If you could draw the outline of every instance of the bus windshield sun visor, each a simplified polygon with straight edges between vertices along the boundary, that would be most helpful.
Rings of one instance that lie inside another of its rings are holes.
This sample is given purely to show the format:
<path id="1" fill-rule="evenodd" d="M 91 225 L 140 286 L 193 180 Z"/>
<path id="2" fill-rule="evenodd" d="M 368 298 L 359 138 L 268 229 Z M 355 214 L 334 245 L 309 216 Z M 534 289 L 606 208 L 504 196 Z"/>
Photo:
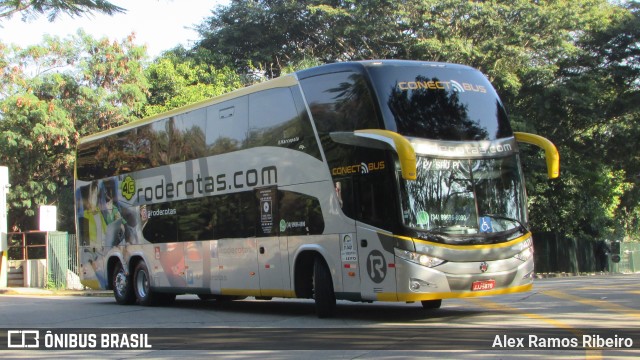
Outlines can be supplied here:
<path id="1" fill-rule="evenodd" d="M 560 165 L 560 158 L 556 147 L 551 141 L 541 136 L 533 134 L 521 132 L 514 132 L 515 139 L 519 142 L 535 145 L 545 150 L 545 153 L 549 179 L 554 179 L 559 177 Z"/>
<path id="2" fill-rule="evenodd" d="M 416 154 L 409 140 L 397 133 L 389 130 L 373 129 L 364 129 L 351 132 L 334 132 L 330 133 L 331 139 L 338 143 L 376 149 L 391 149 L 397 154 L 400 161 L 401 172 L 404 180 L 416 180 L 417 173 L 416 166 Z"/>

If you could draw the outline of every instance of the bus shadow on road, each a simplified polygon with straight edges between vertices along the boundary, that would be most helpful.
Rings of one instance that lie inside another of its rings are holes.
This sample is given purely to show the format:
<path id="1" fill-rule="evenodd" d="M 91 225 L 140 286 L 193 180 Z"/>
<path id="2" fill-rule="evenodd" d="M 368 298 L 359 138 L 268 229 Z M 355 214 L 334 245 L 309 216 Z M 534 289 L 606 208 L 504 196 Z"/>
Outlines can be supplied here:
<path id="1" fill-rule="evenodd" d="M 471 317 L 482 313 L 482 311 L 462 308 L 458 306 L 447 307 L 446 302 L 441 309 L 433 309 L 427 310 L 423 309 L 420 303 L 409 304 L 403 303 L 387 303 L 383 302 L 369 303 L 338 301 L 333 318 L 365 321 L 406 322 L 416 321 L 423 322 L 449 322 L 457 318 Z M 191 299 L 182 299 L 178 298 L 173 306 L 183 308 L 189 308 L 208 309 L 219 312 L 253 314 L 263 316 L 281 316 L 316 317 L 315 305 L 312 300 L 291 300 L 285 299 L 263 300 L 257 300 L 250 298 L 244 300 L 228 301 L 223 301 Z"/>

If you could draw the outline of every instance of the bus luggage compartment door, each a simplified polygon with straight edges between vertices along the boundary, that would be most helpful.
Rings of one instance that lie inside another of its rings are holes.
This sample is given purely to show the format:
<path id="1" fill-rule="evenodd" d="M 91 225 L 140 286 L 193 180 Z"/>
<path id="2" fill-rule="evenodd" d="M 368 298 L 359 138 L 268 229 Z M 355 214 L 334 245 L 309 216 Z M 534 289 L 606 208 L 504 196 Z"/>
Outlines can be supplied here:
<path id="1" fill-rule="evenodd" d="M 241 239 L 226 239 L 218 241 L 219 270 L 219 274 L 221 281 L 221 294 L 225 295 L 254 296 L 259 294 L 259 273 L 257 263 L 257 255 L 256 238 L 249 238 Z"/>

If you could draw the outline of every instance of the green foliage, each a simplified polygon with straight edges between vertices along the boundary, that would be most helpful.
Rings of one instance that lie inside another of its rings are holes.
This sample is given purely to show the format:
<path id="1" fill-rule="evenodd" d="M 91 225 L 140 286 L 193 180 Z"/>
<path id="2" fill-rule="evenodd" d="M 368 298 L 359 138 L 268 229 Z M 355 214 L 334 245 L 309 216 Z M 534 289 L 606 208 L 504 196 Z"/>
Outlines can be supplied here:
<path id="1" fill-rule="evenodd" d="M 145 71 L 147 78 L 151 85 L 149 91 L 149 100 L 143 111 L 144 115 L 149 116 L 230 92 L 242 86 L 242 81 L 237 74 L 226 67 L 219 69 L 205 62 L 190 58 L 185 58 L 179 54 L 182 49 L 177 49 L 172 52 L 167 53 L 148 66 Z"/>
<path id="2" fill-rule="evenodd" d="M 9 223 L 25 229 L 34 229 L 32 222 L 38 205 L 47 204 L 57 204 L 66 222 L 62 227 L 66 230 L 73 230 L 72 203 L 73 169 L 76 142 L 80 136 L 104 130 L 132 121 L 145 103 L 148 85 L 142 69 L 142 61 L 146 55 L 144 48 L 133 44 L 133 35 L 119 42 L 105 39 L 97 40 L 79 31 L 77 35 L 65 40 L 47 36 L 41 45 L 31 46 L 25 49 L 0 45 L 0 139 L 0 163 L 9 167 L 12 186 L 8 196 L 10 207 Z"/>
<path id="3" fill-rule="evenodd" d="M 539 186 L 545 183 L 536 180 L 529 191 L 532 198 L 532 218 L 539 220 L 542 229 L 559 231 L 578 237 L 597 238 L 638 238 L 640 234 L 638 211 L 640 200 L 639 182 L 640 166 L 637 148 L 640 128 L 640 47 L 640 20 L 637 8 L 610 8 L 600 14 L 575 43 L 573 51 L 558 59 L 552 74 L 536 81 L 525 82 L 518 96 L 514 115 L 530 129 L 550 137 L 559 148 L 562 160 L 562 177 L 556 186 L 546 191 Z"/>
<path id="4" fill-rule="evenodd" d="M 495 85 L 511 115 L 515 130 L 539 133 L 557 143 L 561 156 L 561 179 L 551 182 L 545 180 L 544 160 L 540 150 L 522 146 L 531 204 L 531 217 L 534 230 L 556 231 L 572 236 L 593 239 L 611 236 L 633 238 L 639 236 L 640 168 L 637 154 L 640 125 L 639 113 L 640 27 L 637 1 L 617 3 L 604 0 L 540 1 L 517 0 L 513 1 L 414 0 L 388 1 L 321 0 L 302 2 L 288 0 L 262 1 L 238 0 L 225 7 L 220 7 L 198 27 L 202 38 L 196 48 L 209 50 L 217 55 L 211 61 L 248 73 L 253 63 L 270 78 L 299 68 L 297 64 L 306 61 L 328 62 L 377 58 L 399 58 L 463 63 L 481 69 Z"/>
<path id="5" fill-rule="evenodd" d="M 0 19 L 12 17 L 15 13 L 20 13 L 24 21 L 42 15 L 46 15 L 49 21 L 55 21 L 63 12 L 71 17 L 80 16 L 86 14 L 91 14 L 95 11 L 109 15 L 125 12 L 126 10 L 107 1 L 101 0 L 68 0 L 64 1 L 58 0 L 0 0 Z"/>
<path id="6" fill-rule="evenodd" d="M 218 7 L 211 16 L 197 28 L 202 37 L 197 47 L 210 50 L 215 55 L 213 61 L 218 65 L 227 65 L 242 73 L 247 73 L 254 67 L 263 70 L 268 78 L 279 76 L 283 67 L 308 59 L 318 59 L 322 62 L 368 58 L 383 58 L 399 57 L 406 48 L 401 41 L 406 27 L 403 20 L 412 1 L 347 0 L 343 1 L 308 1 L 282 0 L 268 1 L 236 0 L 226 7 Z"/>

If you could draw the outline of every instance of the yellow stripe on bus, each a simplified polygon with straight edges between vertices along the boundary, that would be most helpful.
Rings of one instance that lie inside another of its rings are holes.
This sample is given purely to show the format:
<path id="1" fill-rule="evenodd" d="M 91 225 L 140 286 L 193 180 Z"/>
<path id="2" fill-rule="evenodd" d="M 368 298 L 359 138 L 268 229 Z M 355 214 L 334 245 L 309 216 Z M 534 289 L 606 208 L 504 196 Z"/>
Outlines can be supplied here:
<path id="1" fill-rule="evenodd" d="M 377 294 L 377 301 L 399 301 L 401 302 L 406 301 L 416 301 L 429 300 L 453 298 L 462 298 L 486 296 L 500 295 L 521 292 L 526 292 L 532 289 L 533 284 L 528 284 L 524 285 L 516 286 L 503 289 L 498 289 L 483 291 L 452 292 L 420 293 L 381 293 Z"/>
<path id="2" fill-rule="evenodd" d="M 394 235 L 390 236 L 405 240 L 411 240 L 417 243 L 422 243 L 427 244 L 438 247 L 442 247 L 450 249 L 461 250 L 474 250 L 485 249 L 498 248 L 509 247 L 519 243 L 526 240 L 531 236 L 531 233 L 528 233 L 515 239 L 507 242 L 495 244 L 471 245 L 455 245 L 445 244 L 419 239 L 404 236 Z"/>

